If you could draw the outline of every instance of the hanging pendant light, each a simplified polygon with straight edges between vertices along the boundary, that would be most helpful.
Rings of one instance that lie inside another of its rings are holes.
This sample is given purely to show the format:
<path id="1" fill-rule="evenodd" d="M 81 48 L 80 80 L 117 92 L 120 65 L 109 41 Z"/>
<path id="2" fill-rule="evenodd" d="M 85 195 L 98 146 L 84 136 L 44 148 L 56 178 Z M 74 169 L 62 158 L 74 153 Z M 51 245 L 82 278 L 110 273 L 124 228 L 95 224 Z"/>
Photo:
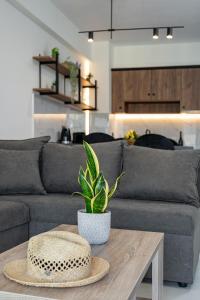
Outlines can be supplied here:
<path id="1" fill-rule="evenodd" d="M 169 27 L 167 29 L 167 36 L 166 34 L 167 39 L 172 39 L 173 37 L 173 28 Z"/>
<path id="2" fill-rule="evenodd" d="M 158 39 L 159 37 L 159 29 L 157 28 L 153 28 L 153 39 Z"/>
<path id="3" fill-rule="evenodd" d="M 89 32 L 88 33 L 88 42 L 92 43 L 94 39 L 93 38 L 93 32 L 91 31 Z"/>

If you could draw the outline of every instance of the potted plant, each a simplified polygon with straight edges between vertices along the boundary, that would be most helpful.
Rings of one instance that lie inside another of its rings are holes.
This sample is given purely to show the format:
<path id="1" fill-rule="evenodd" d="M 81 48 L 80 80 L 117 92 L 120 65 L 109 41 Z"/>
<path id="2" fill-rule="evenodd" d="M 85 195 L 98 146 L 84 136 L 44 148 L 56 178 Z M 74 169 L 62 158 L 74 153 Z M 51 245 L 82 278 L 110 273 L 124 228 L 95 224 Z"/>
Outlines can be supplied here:
<path id="1" fill-rule="evenodd" d="M 56 58 L 57 55 L 59 55 L 59 49 L 55 47 L 55 49 L 54 47 L 51 51 L 51 54 L 53 58 Z"/>
<path id="2" fill-rule="evenodd" d="M 138 136 L 135 130 L 128 130 L 124 136 L 124 138 L 127 142 L 129 145 L 133 145 L 137 139 L 138 137 Z"/>
<path id="3" fill-rule="evenodd" d="M 90 82 L 91 82 L 91 80 L 94 76 L 90 73 L 89 73 L 86 78 L 87 81 Z"/>
<path id="4" fill-rule="evenodd" d="M 74 103 L 78 85 L 78 78 L 80 66 L 81 65 L 77 62 L 75 63 L 70 60 L 70 58 L 67 58 L 67 60 L 63 62 L 63 66 L 65 66 L 69 71 L 69 76 L 71 88 L 71 101 L 73 105 Z"/>
<path id="5" fill-rule="evenodd" d="M 111 221 L 111 212 L 107 210 L 110 200 L 117 188 L 120 179 L 123 174 L 120 175 L 116 180 L 113 186 L 109 188 L 108 184 L 102 172 L 100 171 L 98 159 L 92 147 L 88 143 L 84 142 L 83 143 L 84 148 L 87 158 L 85 171 L 81 166 L 79 172 L 78 181 L 81 187 L 82 191 L 81 193 L 75 193 L 80 195 L 84 198 L 85 204 L 85 210 L 78 210 L 78 226 L 79 234 L 85 238 L 91 244 L 102 244 L 108 241 L 110 231 Z"/>

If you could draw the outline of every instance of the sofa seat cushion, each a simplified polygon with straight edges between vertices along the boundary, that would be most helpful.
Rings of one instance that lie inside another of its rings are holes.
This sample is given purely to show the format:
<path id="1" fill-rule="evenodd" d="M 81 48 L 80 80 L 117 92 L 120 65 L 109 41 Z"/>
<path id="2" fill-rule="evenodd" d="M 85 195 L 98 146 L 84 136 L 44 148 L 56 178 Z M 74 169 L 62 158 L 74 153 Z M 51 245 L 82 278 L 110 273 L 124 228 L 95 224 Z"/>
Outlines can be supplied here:
<path id="1" fill-rule="evenodd" d="M 13 228 L 17 226 L 25 224 L 29 222 L 30 220 L 29 212 L 29 208 L 26 204 L 14 201 L 6 201 L 2 200 L 3 196 L 1 196 L 0 199 L 0 232 Z"/>
<path id="2" fill-rule="evenodd" d="M 183 204 L 163 202 L 153 201 L 126 199 L 121 199 L 117 198 L 110 201 L 110 208 L 112 212 L 112 226 L 118 228 L 153 231 L 162 232 L 171 234 L 192 235 L 196 226 L 199 226 L 200 218 L 200 210 L 192 206 Z M 64 223 L 76 224 L 77 220 L 77 210 L 84 207 L 84 202 L 80 197 L 63 194 L 49 194 L 47 195 L 31 195 L 1 196 L 0 198 L 5 200 L 25 203 L 30 209 L 31 222 L 32 221 L 60 224 Z"/>
<path id="3" fill-rule="evenodd" d="M 18 203 L 23 203 L 30 208 L 30 215 L 31 221 L 36 221 L 40 222 L 53 223 L 59 224 L 66 223 L 72 224 L 76 223 L 77 217 L 77 210 L 84 207 L 84 203 L 81 197 L 63 194 L 49 194 L 44 196 L 36 195 L 29 195 L 1 196 L 0 198 L 3 198 L 8 201 L 14 201 Z"/>
<path id="4" fill-rule="evenodd" d="M 175 203 L 168 202 L 154 201 L 126 199 L 118 199 L 120 198 L 111 200 L 110 204 L 110 208 L 112 212 L 112 226 L 119 228 L 151 231 L 168 233 L 169 234 L 192 235 L 194 232 L 194 227 L 199 226 L 200 218 L 200 209 L 190 205 Z"/>
<path id="5" fill-rule="evenodd" d="M 82 145 L 63 145 L 55 143 L 50 143 L 45 145 L 42 156 L 43 160 L 42 171 L 42 178 L 45 188 L 48 193 L 65 193 L 69 194 L 77 191 L 81 191 L 78 182 L 78 177 L 80 166 L 85 167 L 86 156 Z M 115 142 L 93 144 L 92 146 L 97 154 L 100 163 L 100 167 L 110 186 L 114 183 L 116 177 L 118 177 L 121 171 L 121 164 L 122 148 L 121 141 L 113 141 Z"/>

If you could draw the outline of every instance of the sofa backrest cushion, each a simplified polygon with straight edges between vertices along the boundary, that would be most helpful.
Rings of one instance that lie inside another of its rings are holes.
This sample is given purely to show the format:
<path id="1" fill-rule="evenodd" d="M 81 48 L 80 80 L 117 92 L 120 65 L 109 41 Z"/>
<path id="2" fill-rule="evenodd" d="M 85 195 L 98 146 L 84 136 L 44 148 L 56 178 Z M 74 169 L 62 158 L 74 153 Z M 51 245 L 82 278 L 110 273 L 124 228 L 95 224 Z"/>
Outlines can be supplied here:
<path id="1" fill-rule="evenodd" d="M 39 167 L 39 151 L 37 150 L 30 151 L 8 150 L 0 150 L 0 194 L 47 194 L 42 184 L 40 176 Z"/>
<path id="2" fill-rule="evenodd" d="M 85 162 L 86 158 L 84 150 L 82 145 L 65 145 L 53 143 L 50 143 L 45 146 L 43 150 L 42 161 L 42 178 L 46 191 L 52 193 L 72 193 L 78 191 L 80 191 L 80 187 L 78 183 L 78 177 L 80 166 L 85 167 Z M 99 159 L 101 169 L 109 184 L 112 185 L 116 177 L 119 176 L 121 170 L 121 166 L 122 146 L 120 141 L 115 141 L 117 142 L 100 143 L 92 145 Z"/>
<path id="3" fill-rule="evenodd" d="M 50 140 L 50 136 L 44 136 L 40 137 L 34 138 L 22 140 L 0 140 L 0 149 L 15 150 L 41 150 L 42 146 Z"/>
<path id="4" fill-rule="evenodd" d="M 179 202 L 190 204 L 199 207 L 199 196 L 197 184 L 198 182 L 198 174 L 200 155 L 200 151 L 196 150 L 179 150 L 175 151 L 167 150 L 161 150 L 141 147 L 133 146 L 124 146 L 123 155 L 123 170 L 125 174 L 121 180 L 119 190 L 119 196 L 125 198 L 129 198 L 145 200 L 155 200 Z"/>

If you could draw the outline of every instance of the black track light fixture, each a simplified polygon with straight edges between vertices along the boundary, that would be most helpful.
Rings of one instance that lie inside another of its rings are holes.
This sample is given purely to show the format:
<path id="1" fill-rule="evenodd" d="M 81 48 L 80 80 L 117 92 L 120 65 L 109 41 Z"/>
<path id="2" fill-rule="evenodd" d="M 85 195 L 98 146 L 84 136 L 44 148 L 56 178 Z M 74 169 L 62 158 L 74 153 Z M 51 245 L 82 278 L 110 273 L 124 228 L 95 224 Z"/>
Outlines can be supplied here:
<path id="1" fill-rule="evenodd" d="M 94 33 L 102 32 L 106 32 L 110 33 L 111 40 L 114 32 L 123 31 L 134 31 L 153 30 L 153 39 L 155 39 L 155 40 L 159 38 L 159 30 L 165 29 L 166 31 L 167 29 L 167 33 L 166 37 L 169 39 L 172 39 L 173 37 L 173 29 L 180 29 L 185 27 L 183 26 L 175 26 L 177 25 L 171 26 L 167 26 L 149 27 L 141 27 L 123 28 L 113 28 L 113 0 L 110 0 L 110 28 L 103 29 L 87 30 L 81 31 L 78 33 L 84 34 L 88 33 L 88 42 L 93 42 L 94 38 L 93 40 Z"/>
<path id="2" fill-rule="evenodd" d="M 172 39 L 173 37 L 173 28 L 172 27 L 168 27 L 167 30 L 167 36 L 166 34 L 167 39 Z"/>
<path id="3" fill-rule="evenodd" d="M 92 43 L 94 39 L 93 40 L 93 35 L 94 35 L 92 31 L 91 31 L 89 32 L 88 33 L 88 42 Z"/>
<path id="4" fill-rule="evenodd" d="M 153 28 L 153 39 L 157 40 L 158 38 L 159 40 L 159 29 L 157 28 Z"/>

